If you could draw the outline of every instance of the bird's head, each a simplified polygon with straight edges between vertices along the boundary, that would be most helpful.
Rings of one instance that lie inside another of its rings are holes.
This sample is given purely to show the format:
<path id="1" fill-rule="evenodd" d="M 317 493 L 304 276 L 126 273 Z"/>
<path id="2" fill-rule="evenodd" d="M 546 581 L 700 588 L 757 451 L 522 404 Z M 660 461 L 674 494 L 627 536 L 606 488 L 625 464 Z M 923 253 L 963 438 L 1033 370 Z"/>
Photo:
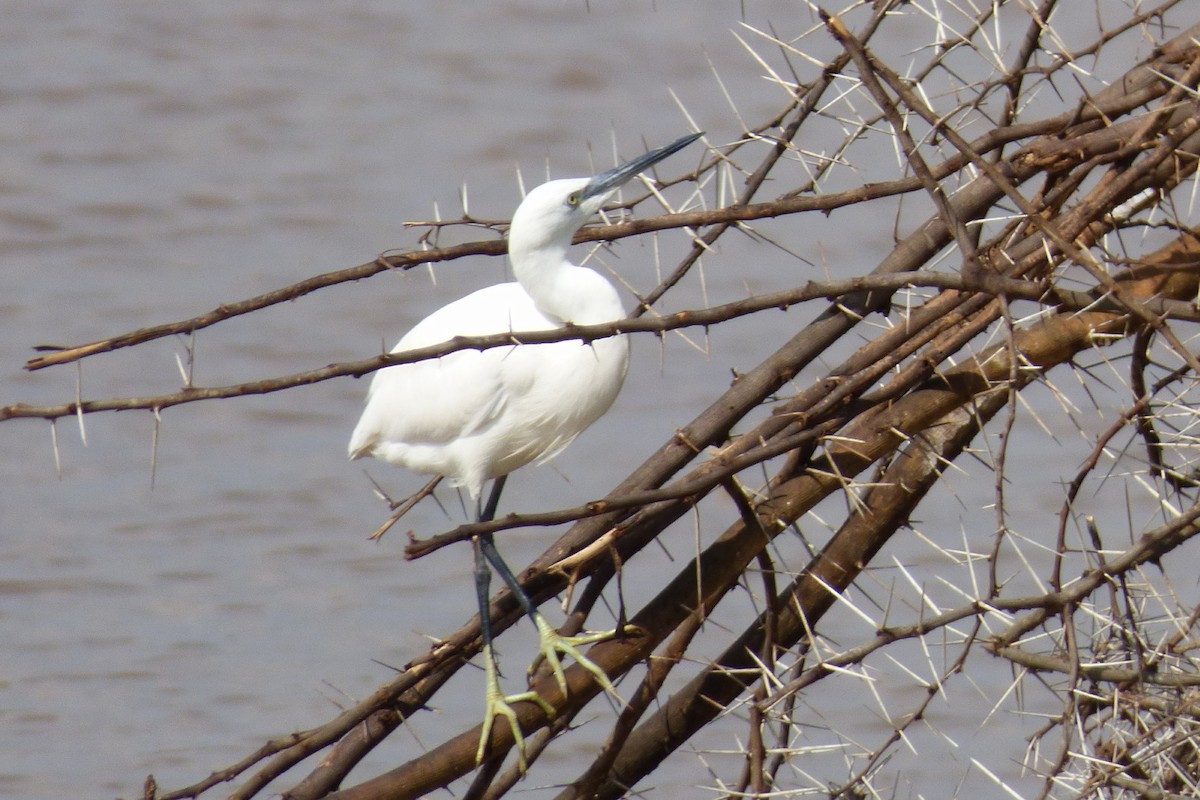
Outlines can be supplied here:
<path id="1" fill-rule="evenodd" d="M 509 233 L 509 252 L 528 252 L 544 248 L 568 246 L 574 233 L 596 213 L 615 191 L 639 173 L 698 139 L 702 132 L 686 136 L 591 178 L 564 179 L 547 182 L 529 192 L 514 214 Z"/>

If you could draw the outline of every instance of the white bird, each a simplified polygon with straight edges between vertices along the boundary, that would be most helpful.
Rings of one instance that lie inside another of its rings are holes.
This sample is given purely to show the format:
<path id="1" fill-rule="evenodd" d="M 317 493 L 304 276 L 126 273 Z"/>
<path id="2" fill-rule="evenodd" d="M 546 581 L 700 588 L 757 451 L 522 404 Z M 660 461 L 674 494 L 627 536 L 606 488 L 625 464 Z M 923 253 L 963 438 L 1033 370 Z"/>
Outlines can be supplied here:
<path id="1" fill-rule="evenodd" d="M 409 469 L 445 477 L 467 490 L 475 504 L 477 520 L 492 519 L 506 475 L 527 464 L 552 459 L 611 407 L 624 381 L 629 359 L 629 344 L 624 334 L 589 342 L 575 341 L 458 351 L 437 359 L 387 367 L 374 374 L 363 413 L 350 439 L 349 452 L 352 459 L 368 456 Z M 557 329 L 569 324 L 583 325 L 617 321 L 625 316 L 616 288 L 594 270 L 572 264 L 566 257 L 574 235 L 627 180 L 698 139 L 699 133 L 685 137 L 592 178 L 553 180 L 530 191 L 514 214 L 508 234 L 508 254 L 516 281 L 487 287 L 440 308 L 415 326 L 393 349 L 394 353 L 444 342 L 454 337 Z M 496 660 L 491 644 L 488 561 L 496 568 L 539 631 L 542 655 L 549 661 L 564 695 L 567 689 L 559 654 L 569 655 L 590 671 L 605 690 L 616 693 L 604 672 L 575 648 L 613 633 L 566 637 L 556 632 L 537 611 L 496 549 L 491 533 L 474 538 L 476 588 L 479 602 L 486 678 L 486 716 L 476 761 L 482 761 L 496 714 L 507 717 L 524 767 L 523 740 L 511 702 L 531 699 L 552 715 L 552 709 L 533 692 L 505 697 L 500 690 Z M 495 481 L 486 506 L 481 502 L 486 481 Z"/>

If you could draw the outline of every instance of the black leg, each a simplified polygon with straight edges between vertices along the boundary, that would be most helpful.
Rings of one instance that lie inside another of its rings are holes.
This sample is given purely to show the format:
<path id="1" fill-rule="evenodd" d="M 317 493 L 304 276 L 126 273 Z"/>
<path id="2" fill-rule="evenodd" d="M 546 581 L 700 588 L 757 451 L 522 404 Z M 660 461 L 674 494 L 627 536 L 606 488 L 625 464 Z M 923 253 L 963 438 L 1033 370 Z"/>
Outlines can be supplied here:
<path id="1" fill-rule="evenodd" d="M 509 703 L 527 701 L 539 704 L 548 717 L 554 716 L 554 709 L 536 693 L 528 692 L 506 697 L 500 689 L 498 667 L 493 646 L 490 612 L 490 577 L 488 550 L 495 551 L 491 534 L 473 537 L 474 563 L 474 575 L 480 618 L 481 637 L 484 661 L 486 687 L 485 691 L 486 711 L 476 758 L 477 764 L 483 762 L 487 752 L 495 717 L 503 716 L 509 724 L 518 753 L 518 766 L 523 773 L 526 768 L 524 741 L 517 716 Z M 485 507 L 477 505 L 477 517 L 481 522 L 493 518 L 504 482 L 502 477 L 495 481 Z M 506 565 L 504 570 L 511 574 Z"/>
<path id="2" fill-rule="evenodd" d="M 492 636 L 490 614 L 490 584 L 491 572 L 487 563 L 492 559 L 486 557 L 484 538 L 493 552 L 495 548 L 489 533 L 484 537 L 477 536 L 472 539 L 474 554 L 474 577 L 480 617 L 481 639 L 485 652 L 490 654 L 493 640 Z M 505 475 L 494 481 L 485 506 L 480 505 L 481 498 L 476 500 L 477 521 L 488 521 L 493 518 L 505 480 Z"/>
<path id="3" fill-rule="evenodd" d="M 477 521 L 483 522 L 493 520 L 497 509 L 500 496 L 506 481 L 507 475 L 498 477 L 494 480 L 485 506 L 477 507 Z"/>
<path id="4" fill-rule="evenodd" d="M 495 545 L 493 535 L 486 533 L 473 538 L 476 550 L 476 566 L 477 586 L 481 567 L 479 562 L 481 554 L 499 574 L 526 614 L 536 623 L 537 619 L 534 605 L 521 586 L 514 573 L 503 559 Z M 508 476 L 501 476 L 494 481 L 486 503 L 480 506 L 477 501 L 477 520 L 482 522 L 494 519 L 500 496 Z M 481 600 L 481 614 L 485 613 L 482 609 L 486 608 L 485 601 Z M 486 570 L 486 564 L 481 568 Z"/>
<path id="5" fill-rule="evenodd" d="M 473 540 L 474 558 L 474 579 L 480 615 L 481 638 L 484 650 L 490 652 L 492 643 L 490 612 L 490 585 L 491 571 L 483 554 L 479 538 L 475 536 Z"/>
<path id="6" fill-rule="evenodd" d="M 536 623 L 537 619 L 535 607 L 513 572 L 498 552 L 491 534 L 484 534 L 476 538 L 479 549 L 483 556 L 499 574 L 526 614 Z"/>
<path id="7" fill-rule="evenodd" d="M 512 570 L 503 559 L 495 545 L 493 535 L 486 533 L 473 538 L 476 555 L 476 579 L 478 591 L 481 570 L 487 572 L 486 564 L 481 565 L 480 560 L 481 555 L 499 574 L 526 614 L 536 623 L 537 619 L 534 605 L 520 584 Z M 494 480 L 486 504 L 477 507 L 477 519 L 482 522 L 494 519 L 498 504 L 507 476 L 502 476 Z M 487 601 L 486 597 L 480 600 L 481 608 L 481 615 L 487 615 L 484 611 Z M 490 632 L 485 638 L 485 645 L 490 641 Z M 486 582 L 483 591 L 487 590 Z"/>

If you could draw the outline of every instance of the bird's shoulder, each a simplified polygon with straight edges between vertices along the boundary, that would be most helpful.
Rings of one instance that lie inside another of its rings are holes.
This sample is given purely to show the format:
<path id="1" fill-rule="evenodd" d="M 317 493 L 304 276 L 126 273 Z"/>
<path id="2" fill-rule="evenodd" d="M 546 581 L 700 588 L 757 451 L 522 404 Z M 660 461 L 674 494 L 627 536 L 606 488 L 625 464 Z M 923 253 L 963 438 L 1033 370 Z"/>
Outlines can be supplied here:
<path id="1" fill-rule="evenodd" d="M 554 326 L 537 308 L 527 292 L 516 281 L 489 286 L 471 293 L 438 309 L 416 324 L 397 344 L 393 352 L 441 343 L 459 336 L 481 336 L 512 331 L 549 329 Z"/>
<path id="2" fill-rule="evenodd" d="M 484 350 L 462 350 L 437 358 L 378 370 L 373 378 L 361 427 L 378 438 L 413 443 L 445 443 L 475 431 L 501 417 L 513 392 L 523 393 L 536 377 L 537 361 L 524 352 L 513 353 L 513 347 L 501 347 Z M 525 290 L 517 282 L 488 286 L 445 305 L 422 320 L 400 339 L 391 352 L 401 352 L 439 344 L 461 336 L 479 336 L 554 327 L 537 309 Z"/>

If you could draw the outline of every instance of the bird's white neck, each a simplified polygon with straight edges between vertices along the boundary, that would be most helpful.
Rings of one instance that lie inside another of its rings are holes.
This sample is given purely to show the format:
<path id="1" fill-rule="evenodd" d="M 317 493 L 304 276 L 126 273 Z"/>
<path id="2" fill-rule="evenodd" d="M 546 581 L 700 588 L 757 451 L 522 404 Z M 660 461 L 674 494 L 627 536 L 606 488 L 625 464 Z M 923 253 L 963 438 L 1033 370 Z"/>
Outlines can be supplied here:
<path id="1" fill-rule="evenodd" d="M 541 312 L 555 321 L 582 325 L 613 321 L 624 316 L 619 298 L 611 284 L 591 269 L 576 266 L 567 261 L 567 243 L 548 245 L 544 242 L 535 248 L 510 247 L 510 257 L 515 277 L 532 299 Z"/>

